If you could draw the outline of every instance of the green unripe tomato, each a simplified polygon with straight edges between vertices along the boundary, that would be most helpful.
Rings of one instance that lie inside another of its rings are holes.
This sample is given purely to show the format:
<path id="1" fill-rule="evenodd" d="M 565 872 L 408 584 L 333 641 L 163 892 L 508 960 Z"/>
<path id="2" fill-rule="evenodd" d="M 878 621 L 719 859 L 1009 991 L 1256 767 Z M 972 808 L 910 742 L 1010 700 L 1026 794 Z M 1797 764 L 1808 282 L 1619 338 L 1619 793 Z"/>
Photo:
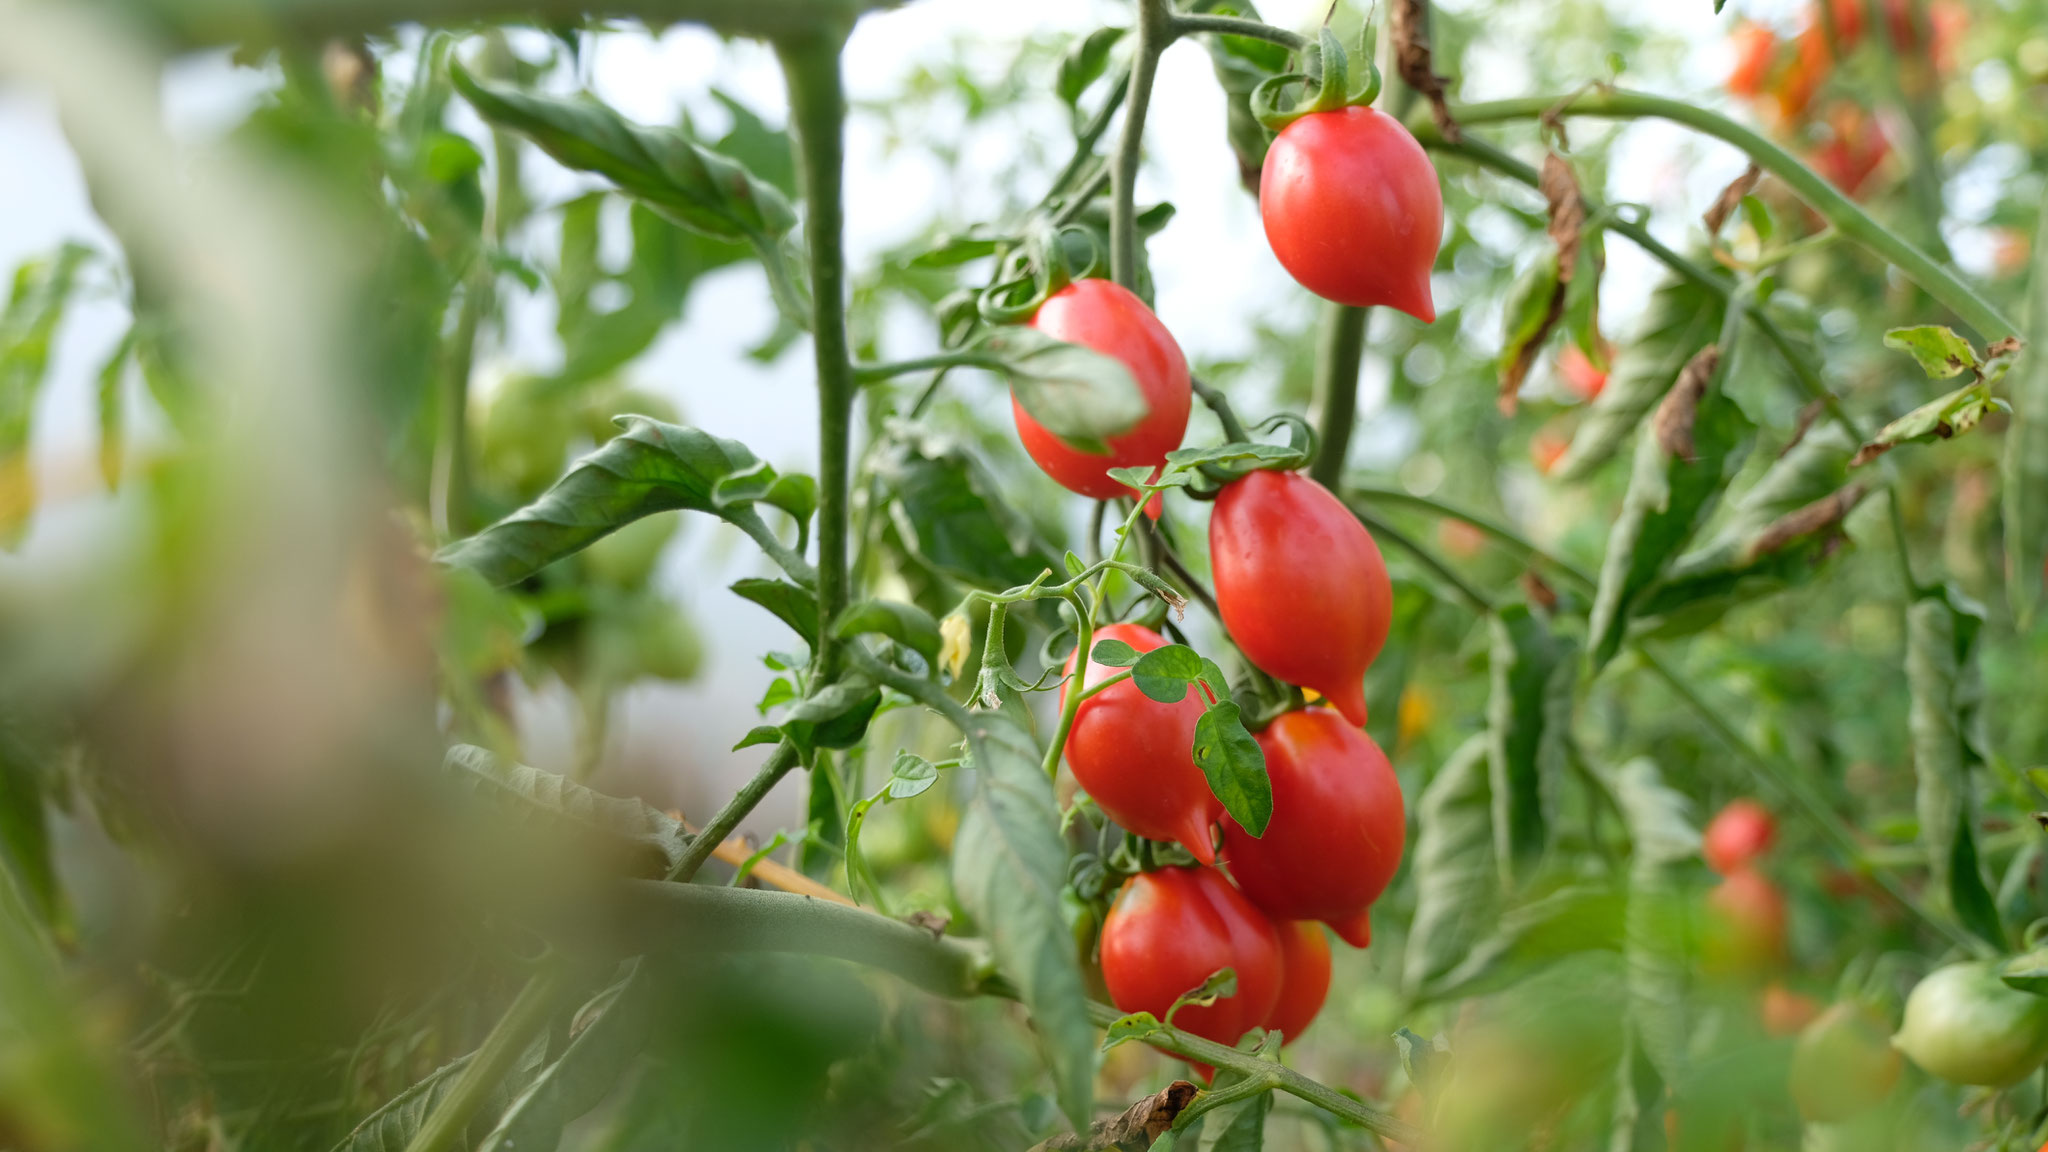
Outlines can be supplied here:
<path id="1" fill-rule="evenodd" d="M 1925 1071 L 1941 1079 L 1958 1084 L 2004 1087 L 2023 1079 L 2048 1060 L 2048 999 L 2008 987 L 2000 978 L 1996 964 L 1966 961 L 1944 967 L 1923 978 L 1907 999 L 1902 1026 L 1891 1043 Z"/>
<path id="2" fill-rule="evenodd" d="M 1885 1023 L 1860 1004 L 1845 1001 L 1828 1008 L 1803 1030 L 1793 1052 L 1789 1082 L 1790 1092 L 1803 1118 L 1810 1122 L 1831 1123 L 1848 1120 L 1874 1107 L 1888 1095 L 1902 1071 L 1899 1053 L 1887 1045 Z"/>

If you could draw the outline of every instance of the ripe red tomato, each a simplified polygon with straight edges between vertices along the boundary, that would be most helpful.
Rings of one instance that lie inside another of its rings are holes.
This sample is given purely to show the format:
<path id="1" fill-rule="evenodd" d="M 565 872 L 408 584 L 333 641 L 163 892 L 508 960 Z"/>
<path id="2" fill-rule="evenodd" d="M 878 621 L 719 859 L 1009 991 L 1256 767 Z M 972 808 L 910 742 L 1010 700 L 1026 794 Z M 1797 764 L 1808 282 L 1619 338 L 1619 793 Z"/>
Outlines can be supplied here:
<path id="1" fill-rule="evenodd" d="M 1264 1022 L 1264 1028 L 1282 1033 L 1283 1042 L 1292 1042 L 1315 1019 L 1326 999 L 1331 977 L 1331 949 L 1321 926 L 1311 921 L 1282 921 L 1275 924 L 1281 945 L 1282 981 L 1279 998 Z"/>
<path id="2" fill-rule="evenodd" d="M 1900 1055 L 1888 1041 L 1885 1024 L 1866 1007 L 1847 1001 L 1833 1005 L 1804 1029 L 1794 1049 L 1789 1078 L 1789 1090 L 1803 1118 L 1812 1123 L 1840 1123 L 1876 1107 L 1890 1092 L 1903 1070 Z"/>
<path id="3" fill-rule="evenodd" d="M 1762 804 L 1752 798 L 1739 798 L 1726 805 L 1710 822 L 1703 835 L 1702 846 L 1706 862 L 1715 872 L 1726 875 L 1742 870 L 1762 857 L 1774 843 L 1776 831 L 1775 819 Z"/>
<path id="4" fill-rule="evenodd" d="M 1708 925 L 1703 959 L 1708 970 L 1720 975 L 1737 976 L 1757 974 L 1776 968 L 1785 957 L 1787 908 L 1783 895 L 1768 878 L 1751 868 L 1743 868 L 1730 873 L 1707 897 Z"/>
<path id="5" fill-rule="evenodd" d="M 1435 319 L 1430 280 L 1441 241 L 1443 209 L 1437 174 L 1423 149 L 1398 121 L 1376 110 L 1355 106 L 1303 116 L 1278 133 L 1264 161 L 1260 184 L 1260 208 L 1267 237 L 1277 259 L 1300 284 L 1321 297 L 1349 305 L 1394 307 L 1427 323 Z"/>
<path id="6" fill-rule="evenodd" d="M 1215 863 L 1211 829 L 1222 809 L 1191 754 L 1195 728 L 1206 706 L 1198 691 L 1191 691 L 1178 703 L 1166 704 L 1148 698 L 1128 679 L 1081 702 L 1064 752 L 1076 779 L 1110 818 L 1136 834 L 1153 840 L 1177 840 L 1206 865 Z M 1095 631 L 1095 640 L 1120 640 L 1141 653 L 1162 647 L 1167 641 L 1151 629 L 1132 624 L 1115 624 Z M 1098 684 L 1119 672 L 1089 660 L 1087 684 Z M 1066 661 L 1067 686 L 1061 690 L 1062 708 L 1079 655 L 1077 650 Z"/>
<path id="7" fill-rule="evenodd" d="M 1247 659 L 1273 677 L 1320 692 L 1355 726 L 1366 723 L 1363 675 L 1383 646 L 1391 624 L 1392 592 L 1383 559 L 1370 533 L 1328 489 L 1304 474 L 1260 469 L 1226 485 L 1215 502 L 1209 533 L 1216 596 L 1223 622 Z"/>
<path id="8" fill-rule="evenodd" d="M 1186 1006 L 1174 1017 L 1175 1028 L 1224 1044 L 1234 1044 L 1248 1029 L 1265 1024 L 1279 1000 L 1282 986 L 1282 944 L 1272 922 L 1215 869 L 1173 867 L 1140 874 L 1129 881 L 1105 919 L 1100 940 L 1102 972 L 1114 1005 L 1123 1013 L 1146 1011 L 1163 1021 L 1174 1002 L 1224 967 L 1235 970 L 1237 992 L 1208 1006 Z"/>
<path id="9" fill-rule="evenodd" d="M 1749 98 L 1761 95 L 1776 52 L 1777 43 L 1776 36 L 1769 27 L 1755 22 L 1743 21 L 1738 23 L 1731 34 L 1735 62 L 1725 85 L 1732 95 Z"/>
<path id="10" fill-rule="evenodd" d="M 1590 402 L 1601 394 L 1608 380 L 1609 372 L 1595 364 L 1576 343 L 1567 343 L 1557 360 L 1559 374 L 1571 391 L 1582 400 Z"/>
<path id="11" fill-rule="evenodd" d="M 1792 1036 L 1806 1028 L 1821 1012 L 1821 1006 L 1811 998 L 1773 982 L 1764 989 L 1761 997 L 1759 1011 L 1760 1020 L 1766 1032 L 1774 1036 Z"/>
<path id="12" fill-rule="evenodd" d="M 1858 106 L 1844 102 L 1830 107 L 1825 140 L 1810 158 L 1811 165 L 1846 195 L 1854 197 L 1890 153 L 1889 142 L 1878 122 L 1865 114 Z"/>
<path id="13" fill-rule="evenodd" d="M 1827 42 L 1824 29 L 1817 25 L 1809 25 L 1796 37 L 1794 58 L 1783 72 L 1773 93 L 1781 121 L 1796 121 L 1806 110 L 1833 67 L 1833 53 Z"/>
<path id="14" fill-rule="evenodd" d="M 1030 324 L 1050 336 L 1119 359 L 1128 368 L 1150 410 L 1132 430 L 1108 440 L 1109 455 L 1091 455 L 1065 443 L 1032 418 L 1013 395 L 1013 411 L 1019 437 L 1026 451 L 1047 475 L 1071 491 L 1099 500 L 1136 495 L 1135 490 L 1107 476 L 1109 469 L 1136 466 L 1162 466 L 1167 453 L 1181 446 L 1192 402 L 1190 375 L 1184 355 L 1170 333 L 1144 303 L 1127 289 L 1105 279 L 1078 280 L 1050 296 L 1039 308 Z M 1157 517 L 1157 498 L 1147 509 Z"/>
<path id="15" fill-rule="evenodd" d="M 1223 857 L 1246 896 L 1274 919 L 1322 920 L 1350 945 L 1363 948 L 1370 942 L 1369 908 L 1397 871 L 1405 841 L 1405 810 L 1399 784 L 1384 754 L 1368 736 L 1328 708 L 1312 707 L 1282 715 L 1256 736 L 1265 756 L 1273 797 L 1273 814 L 1263 837 L 1252 838 L 1225 813 Z"/>

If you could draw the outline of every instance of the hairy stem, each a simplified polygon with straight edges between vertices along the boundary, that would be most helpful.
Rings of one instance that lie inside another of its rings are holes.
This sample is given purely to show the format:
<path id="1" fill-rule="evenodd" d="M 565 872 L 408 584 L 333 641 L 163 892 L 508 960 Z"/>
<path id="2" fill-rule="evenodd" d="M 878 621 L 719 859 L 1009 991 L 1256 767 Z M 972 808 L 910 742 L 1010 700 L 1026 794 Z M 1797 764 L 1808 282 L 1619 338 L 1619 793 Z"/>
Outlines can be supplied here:
<path id="1" fill-rule="evenodd" d="M 818 525 L 817 593 L 820 621 L 836 621 L 848 600 L 847 562 L 849 465 L 852 405 L 856 389 L 846 327 L 846 271 L 843 244 L 843 185 L 845 104 L 839 61 L 845 28 L 827 27 L 777 41 L 776 47 L 785 77 L 798 152 L 798 167 L 806 206 L 805 231 L 812 285 L 812 325 L 819 406 Z M 819 684 L 830 683 L 838 674 L 840 641 L 828 631 L 820 634 L 817 656 Z"/>
<path id="2" fill-rule="evenodd" d="M 785 775 L 799 764 L 800 758 L 794 745 L 785 741 L 778 745 L 760 769 L 691 840 L 685 851 L 668 873 L 667 880 L 685 883 L 691 880 L 702 865 Z"/>
<path id="3" fill-rule="evenodd" d="M 1676 122 L 1731 144 L 1784 183 L 1837 231 L 1887 261 L 1974 329 L 1987 342 L 2018 334 L 2017 326 L 1970 285 L 1901 236 L 1875 221 L 1860 207 L 1783 148 L 1754 131 L 1718 113 L 1679 101 L 1647 94 L 1613 89 L 1591 89 L 1573 95 L 1529 97 L 1453 107 L 1453 115 L 1462 126 L 1554 116 L 1586 116 L 1611 119 L 1661 118 Z"/>
<path id="4" fill-rule="evenodd" d="M 1335 492 L 1341 483 L 1356 413 L 1356 393 L 1371 310 L 1325 301 L 1320 329 L 1315 369 L 1314 388 L 1318 450 L 1309 475 Z"/>
<path id="5" fill-rule="evenodd" d="M 1132 68 L 1125 101 L 1125 119 L 1118 149 L 1112 160 L 1110 234 L 1112 280 L 1121 286 L 1136 291 L 1137 245 L 1134 199 L 1136 178 L 1142 151 L 1143 134 L 1160 56 L 1172 37 L 1174 16 L 1169 0 L 1139 0 L 1133 50 Z"/>

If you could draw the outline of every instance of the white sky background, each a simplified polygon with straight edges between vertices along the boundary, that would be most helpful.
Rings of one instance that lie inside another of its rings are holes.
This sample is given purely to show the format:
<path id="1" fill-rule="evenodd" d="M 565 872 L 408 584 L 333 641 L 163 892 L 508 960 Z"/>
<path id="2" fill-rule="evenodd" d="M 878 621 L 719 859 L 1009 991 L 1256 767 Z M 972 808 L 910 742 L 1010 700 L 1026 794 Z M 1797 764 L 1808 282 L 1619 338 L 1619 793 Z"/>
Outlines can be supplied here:
<path id="1" fill-rule="evenodd" d="M 1239 356 L 1251 347 L 1251 315 L 1306 307 L 1308 298 L 1274 262 L 1223 137 L 1222 99 L 1203 49 L 1192 42 L 1172 49 L 1162 66 L 1138 197 L 1175 203 L 1179 215 L 1151 245 L 1160 316 L 1193 358 Z M 735 533 L 705 518 L 692 518 L 665 561 L 662 578 L 688 608 L 708 647 L 704 675 L 689 685 L 645 685 L 627 694 L 611 735 L 615 758 L 674 781 L 672 795 L 697 820 L 754 767 L 758 750 L 724 751 L 754 721 L 752 707 L 771 676 L 756 654 L 788 643 L 778 622 L 723 590 L 760 563 Z M 671 396 L 690 423 L 744 442 L 777 465 L 808 468 L 813 454 L 809 358 L 800 348 L 764 367 L 742 353 L 766 331 L 772 308 L 757 270 L 720 273 L 692 293 L 686 314 L 630 372 L 636 383 Z M 1128 19 L 1128 5 L 1090 0 L 920 0 L 861 22 L 848 49 L 847 82 L 854 101 L 886 99 L 915 64 L 949 56 L 963 36 L 987 48 L 967 58 L 993 75 L 1019 40 L 1032 32 L 1073 32 Z M 700 29 L 676 28 L 657 40 L 620 34 L 601 37 L 587 64 L 600 96 L 642 122 L 674 122 L 682 105 L 714 129 L 723 119 L 707 92 L 722 87 L 778 123 L 785 103 L 773 57 L 757 44 L 724 45 Z M 47 104 L 28 93 L 0 90 L 0 271 L 76 237 L 110 251 L 114 243 L 90 212 L 76 166 Z M 93 377 L 128 321 L 121 303 L 105 296 L 80 303 L 67 323 L 36 418 L 37 467 L 49 491 L 97 446 Z M 1676 241 L 1742 163 L 1729 148 L 1693 144 L 1669 125 L 1646 123 L 1629 129 L 1616 150 L 1607 197 L 1652 204 L 1660 232 Z M 877 120 L 858 114 L 849 127 L 848 218 L 851 255 L 859 263 L 911 235 L 961 189 L 942 188 L 915 152 L 885 156 Z M 165 112 L 175 133 L 202 138 L 234 124 L 273 78 L 229 66 L 224 53 L 182 62 L 165 79 Z M 1653 20 L 1699 47 L 1679 76 L 1628 77 L 1633 85 L 1683 97 L 1716 99 L 1728 60 L 1722 31 L 1735 12 L 1714 16 L 1710 0 L 1610 1 L 1631 20 Z M 1563 89 L 1604 67 L 1590 59 L 1582 76 L 1538 77 L 1512 47 L 1536 34 L 1548 4 L 1533 0 L 1494 27 L 1461 90 L 1466 100 Z M 479 364 L 481 389 L 513 367 L 542 368 L 559 360 L 551 306 L 523 296 L 512 314 L 508 347 Z M 0 565 L 35 563 L 82 541 L 101 499 L 76 497 L 42 513 L 22 554 Z M 563 693 L 526 700 L 529 760 L 558 769 L 568 764 L 570 711 Z M 1626 243 L 1611 244 L 1603 309 L 1623 332 L 1649 282 L 1648 260 Z M 588 184 L 536 156 L 528 177 L 543 204 L 566 198 Z M 1323 0 L 1261 0 L 1261 10 L 1275 23 L 1302 28 L 1320 18 Z M 800 794 L 788 785 L 749 826 L 764 831 L 793 817 Z M 891 340 L 891 355 L 914 355 L 923 330 L 909 324 Z M 1366 421 L 1385 391 L 1369 374 L 1361 399 Z M 1754 15 L 1784 17 L 1793 2 L 1748 4 Z"/>

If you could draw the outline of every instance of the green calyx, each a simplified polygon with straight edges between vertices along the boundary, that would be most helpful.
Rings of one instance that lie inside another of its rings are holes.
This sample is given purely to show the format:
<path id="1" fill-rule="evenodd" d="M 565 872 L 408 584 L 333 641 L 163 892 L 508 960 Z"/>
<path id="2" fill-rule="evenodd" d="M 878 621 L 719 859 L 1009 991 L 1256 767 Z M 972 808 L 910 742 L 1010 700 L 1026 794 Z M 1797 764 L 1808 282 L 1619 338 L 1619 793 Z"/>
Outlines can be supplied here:
<path id="1" fill-rule="evenodd" d="M 1304 116 L 1354 106 L 1368 106 L 1378 97 L 1383 79 L 1373 60 L 1373 38 L 1370 25 L 1362 32 L 1359 57 L 1364 63 L 1364 82 L 1354 91 L 1350 86 L 1350 60 L 1338 38 L 1326 25 L 1321 31 L 1312 72 L 1289 73 L 1269 78 L 1254 89 L 1247 100 L 1252 114 L 1267 130 L 1277 133 Z M 1304 101 L 1282 104 L 1284 90 L 1297 83 L 1315 86 Z"/>
<path id="2" fill-rule="evenodd" d="M 980 296 L 978 305 L 982 319 L 991 324 L 1014 324 L 1029 320 L 1046 299 L 1074 281 L 1094 274 L 1106 267 L 1099 244 L 1087 229 L 1074 225 L 1041 228 L 1028 237 L 1024 245 L 1003 261 L 1003 275 Z"/>

